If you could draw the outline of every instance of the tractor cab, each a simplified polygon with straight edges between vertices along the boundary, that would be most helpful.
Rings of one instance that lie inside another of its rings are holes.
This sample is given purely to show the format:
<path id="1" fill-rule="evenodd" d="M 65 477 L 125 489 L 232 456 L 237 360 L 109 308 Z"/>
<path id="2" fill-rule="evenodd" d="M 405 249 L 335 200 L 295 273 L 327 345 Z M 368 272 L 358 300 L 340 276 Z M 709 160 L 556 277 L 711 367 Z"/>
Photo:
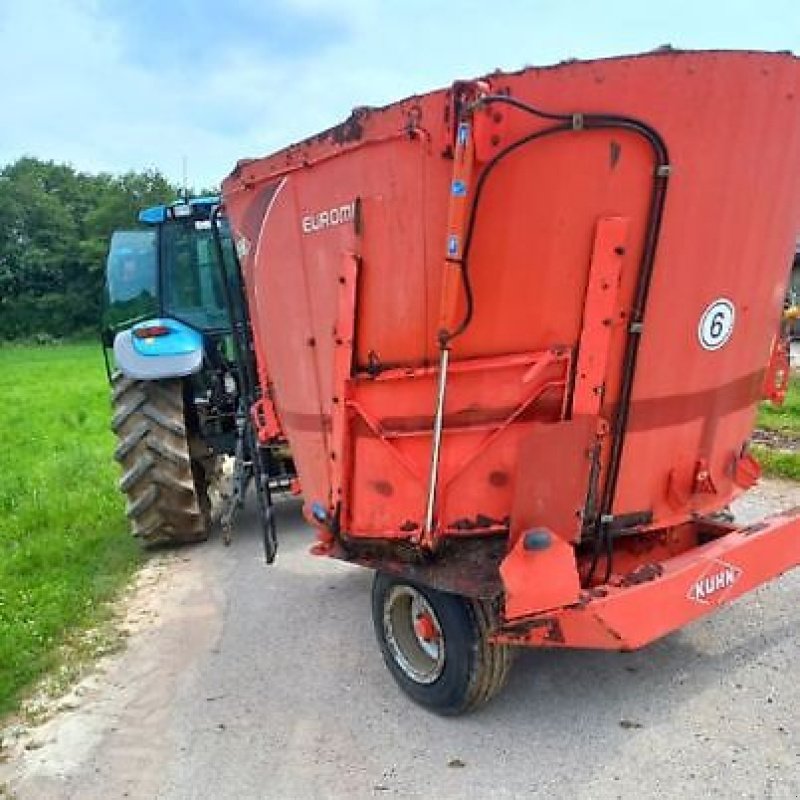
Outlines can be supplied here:
<path id="1" fill-rule="evenodd" d="M 185 376 L 200 371 L 204 345 L 225 339 L 232 327 L 224 283 L 225 274 L 233 308 L 240 307 L 241 288 L 227 224 L 224 219 L 217 222 L 220 248 L 215 241 L 211 215 L 218 202 L 217 197 L 202 197 L 144 209 L 139 215 L 140 228 L 116 231 L 112 236 L 107 262 L 106 307 L 104 318 L 104 342 L 113 347 L 117 366 L 131 376 L 144 379 Z M 219 251 L 226 264 L 220 266 Z"/>
<path id="2" fill-rule="evenodd" d="M 102 337 L 115 410 L 111 425 L 119 440 L 115 455 L 124 470 L 119 486 L 128 499 L 127 511 L 134 533 L 148 543 L 178 543 L 205 539 L 213 516 L 210 489 L 227 498 L 217 513 L 227 542 L 248 483 L 253 479 L 263 514 L 265 550 L 268 560 L 274 558 L 276 542 L 270 492 L 288 490 L 297 472 L 282 438 L 258 439 L 250 411 L 259 398 L 250 330 L 239 270 L 227 220 L 218 213 L 219 197 L 201 197 L 148 208 L 139 213 L 139 228 L 113 232 L 107 260 L 106 295 Z M 221 458 L 233 457 L 231 483 L 225 490 L 218 484 L 223 474 Z M 107 350 L 113 348 L 114 371 L 110 369 Z"/>

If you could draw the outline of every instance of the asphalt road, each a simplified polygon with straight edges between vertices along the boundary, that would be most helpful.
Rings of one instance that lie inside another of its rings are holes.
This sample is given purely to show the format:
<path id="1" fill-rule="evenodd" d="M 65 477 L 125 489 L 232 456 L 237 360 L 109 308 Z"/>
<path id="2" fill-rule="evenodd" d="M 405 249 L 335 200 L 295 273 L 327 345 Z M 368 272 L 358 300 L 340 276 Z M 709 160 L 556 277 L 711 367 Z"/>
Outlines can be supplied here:
<path id="1" fill-rule="evenodd" d="M 373 635 L 369 610 L 370 573 L 305 554 L 312 537 L 293 502 L 280 508 L 281 552 L 274 567 L 265 567 L 252 511 L 229 549 L 216 540 L 147 569 L 129 609 L 130 646 L 77 689 L 61 714 L 43 727 L 21 735 L 0 775 L 18 800 L 145 798 L 188 799 L 429 797 L 434 798 L 587 798 L 710 797 L 795 798 L 800 796 L 800 685 L 796 672 L 800 656 L 800 573 L 789 575 L 712 617 L 635 654 L 527 651 L 521 653 L 505 692 L 479 713 L 456 719 L 441 719 L 413 705 L 396 688 L 383 664 Z M 743 507 L 748 515 L 800 502 L 796 486 L 770 483 Z"/>

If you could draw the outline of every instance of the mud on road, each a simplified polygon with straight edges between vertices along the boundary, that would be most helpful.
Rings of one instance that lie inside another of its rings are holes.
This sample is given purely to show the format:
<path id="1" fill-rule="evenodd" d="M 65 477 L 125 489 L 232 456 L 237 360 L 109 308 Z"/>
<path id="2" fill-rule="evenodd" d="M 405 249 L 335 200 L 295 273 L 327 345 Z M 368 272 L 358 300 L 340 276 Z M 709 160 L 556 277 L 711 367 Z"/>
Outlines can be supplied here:
<path id="1" fill-rule="evenodd" d="M 795 675 L 800 655 L 800 572 L 786 576 L 715 615 L 636 653 L 522 651 L 505 692 L 479 713 L 459 719 L 440 719 L 413 705 L 399 692 L 383 666 L 370 624 L 369 591 L 371 576 L 366 571 L 306 555 L 312 538 L 294 502 L 280 506 L 281 552 L 275 567 L 264 567 L 255 516 L 248 514 L 230 549 L 215 541 L 149 565 L 127 609 L 128 648 L 107 660 L 71 694 L 66 710 L 38 729 L 5 731 L 0 785 L 20 800 L 291 798 L 460 797 L 636 798 L 673 796 L 789 798 L 800 797 L 800 684 Z M 800 502 L 799 485 L 769 480 L 736 505 L 737 514 L 748 521 Z"/>

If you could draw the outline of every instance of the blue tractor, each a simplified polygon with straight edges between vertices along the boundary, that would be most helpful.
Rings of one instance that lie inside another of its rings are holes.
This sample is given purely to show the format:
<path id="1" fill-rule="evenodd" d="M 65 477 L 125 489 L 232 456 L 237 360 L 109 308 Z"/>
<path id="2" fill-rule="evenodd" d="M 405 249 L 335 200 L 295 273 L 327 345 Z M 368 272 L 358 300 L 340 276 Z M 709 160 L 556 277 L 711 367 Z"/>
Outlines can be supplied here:
<path id="1" fill-rule="evenodd" d="M 258 442 L 249 411 L 258 399 L 253 350 L 238 262 L 226 220 L 221 214 L 217 196 L 180 200 L 140 211 L 138 228 L 113 232 L 107 261 L 106 294 L 102 337 L 111 384 L 114 409 L 112 428 L 118 439 L 115 455 L 123 470 L 119 485 L 127 500 L 126 512 L 134 534 L 148 544 L 196 542 L 206 539 L 213 521 L 219 516 L 227 543 L 234 516 L 251 477 L 255 482 L 263 519 L 268 561 L 273 559 L 276 547 L 272 514 L 272 493 L 289 488 L 296 471 L 283 441 Z"/>

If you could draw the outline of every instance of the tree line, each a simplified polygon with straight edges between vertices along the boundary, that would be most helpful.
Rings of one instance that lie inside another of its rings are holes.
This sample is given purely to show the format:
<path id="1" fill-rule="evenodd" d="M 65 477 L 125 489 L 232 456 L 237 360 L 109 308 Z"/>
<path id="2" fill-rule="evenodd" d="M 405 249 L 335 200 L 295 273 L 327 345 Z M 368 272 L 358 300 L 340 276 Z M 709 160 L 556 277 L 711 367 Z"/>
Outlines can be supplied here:
<path id="1" fill-rule="evenodd" d="M 131 172 L 121 175 L 83 173 L 66 164 L 24 157 L 0 169 L 0 340 L 94 335 L 98 331 L 102 305 L 106 254 L 111 232 L 116 229 L 135 226 L 138 211 L 145 207 L 174 200 L 180 190 L 157 171 Z"/>

